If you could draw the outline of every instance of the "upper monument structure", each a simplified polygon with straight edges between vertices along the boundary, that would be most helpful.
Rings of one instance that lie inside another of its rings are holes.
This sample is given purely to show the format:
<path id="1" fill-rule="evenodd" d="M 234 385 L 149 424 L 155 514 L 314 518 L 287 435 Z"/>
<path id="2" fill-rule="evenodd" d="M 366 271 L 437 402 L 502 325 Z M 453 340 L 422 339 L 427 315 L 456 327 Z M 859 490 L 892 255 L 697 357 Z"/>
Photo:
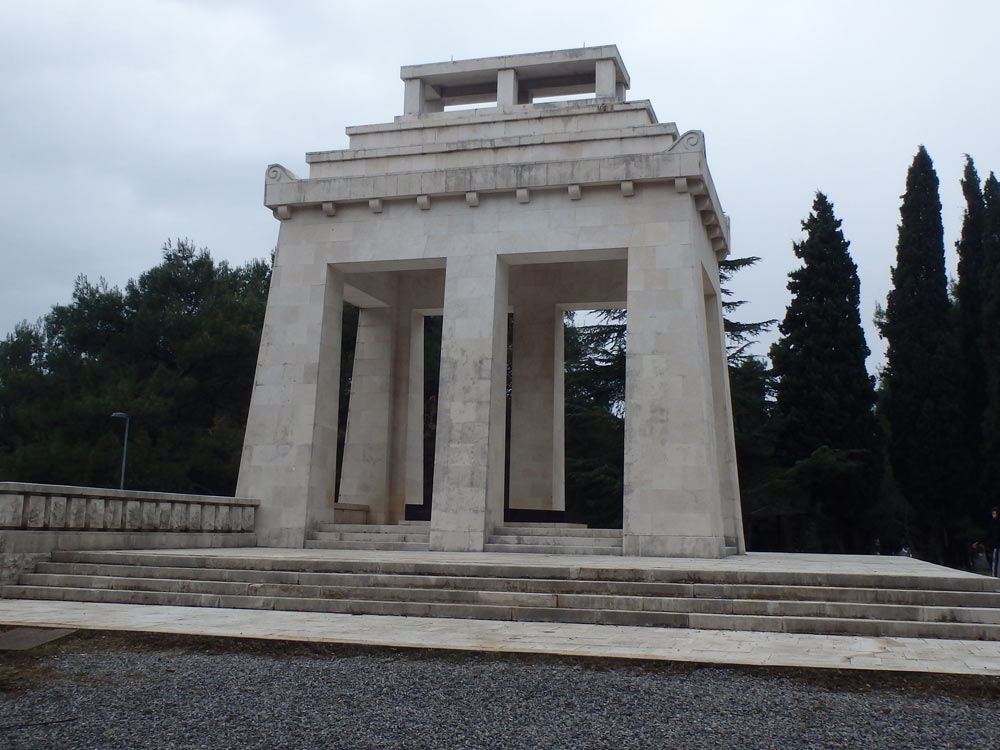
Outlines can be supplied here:
<path id="1" fill-rule="evenodd" d="M 397 523 L 407 503 L 423 503 L 423 316 L 443 315 L 430 549 L 478 551 L 504 518 L 508 314 L 513 314 L 509 507 L 560 510 L 564 505 L 563 314 L 565 310 L 627 308 L 623 553 L 717 558 L 744 549 L 720 301 L 718 261 L 728 253 L 729 229 L 708 170 L 702 133 L 658 122 L 649 101 L 625 101 L 630 79 L 616 46 L 604 46 L 402 67 L 404 112 L 390 123 L 347 128 L 349 149 L 309 153 L 307 179 L 274 164 L 266 172 L 265 202 L 281 223 L 238 484 L 239 496 L 259 498 L 258 534 L 261 544 L 301 546 L 312 526 L 333 520 L 343 301 L 361 307 L 339 500 L 367 506 L 370 523 Z M 569 94 L 592 95 L 581 100 L 539 101 Z"/>

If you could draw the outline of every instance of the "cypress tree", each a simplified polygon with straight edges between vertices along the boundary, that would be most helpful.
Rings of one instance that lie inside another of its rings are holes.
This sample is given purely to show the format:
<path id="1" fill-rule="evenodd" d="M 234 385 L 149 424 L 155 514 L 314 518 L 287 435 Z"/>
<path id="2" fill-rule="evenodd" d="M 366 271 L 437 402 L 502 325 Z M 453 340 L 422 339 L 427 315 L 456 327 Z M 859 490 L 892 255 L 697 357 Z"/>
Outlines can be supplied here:
<path id="1" fill-rule="evenodd" d="M 983 247 L 982 280 L 981 288 L 982 300 L 982 335 L 981 339 L 986 383 L 985 410 L 983 421 L 983 468 L 981 476 L 979 512 L 977 519 L 985 518 L 985 512 L 988 507 L 1000 504 L 1000 185 L 992 172 L 984 184 Z"/>
<path id="2" fill-rule="evenodd" d="M 968 524 L 968 470 L 962 433 L 960 379 L 957 365 L 958 347 L 955 341 L 945 271 L 938 179 L 927 151 L 921 145 L 908 172 L 900 211 L 896 263 L 880 333 L 887 339 L 884 409 L 889 432 L 889 456 L 899 489 L 913 511 L 909 531 L 915 553 L 927 559 L 960 565 L 964 559 L 964 540 L 959 537 Z"/>
<path id="3" fill-rule="evenodd" d="M 819 547 L 828 551 L 862 551 L 870 546 L 875 536 L 863 520 L 876 495 L 878 470 L 878 435 L 874 412 L 874 384 L 864 365 L 869 352 L 860 323 L 858 271 L 831 204 L 824 194 L 817 193 L 809 218 L 801 224 L 807 237 L 792 248 L 804 265 L 789 274 L 788 288 L 793 296 L 779 329 L 782 337 L 769 351 L 777 380 L 775 410 L 778 423 L 777 448 L 779 460 L 793 469 L 788 476 L 804 495 Z"/>
<path id="4" fill-rule="evenodd" d="M 962 373 L 964 433 L 969 460 L 973 463 L 973 476 L 978 477 L 980 473 L 983 430 L 982 421 L 987 401 L 987 377 L 982 349 L 983 322 L 982 293 L 985 287 L 983 278 L 984 198 L 973 160 L 968 154 L 961 183 L 966 205 L 960 239 L 956 244 L 959 259 L 956 291 L 960 337 Z"/>

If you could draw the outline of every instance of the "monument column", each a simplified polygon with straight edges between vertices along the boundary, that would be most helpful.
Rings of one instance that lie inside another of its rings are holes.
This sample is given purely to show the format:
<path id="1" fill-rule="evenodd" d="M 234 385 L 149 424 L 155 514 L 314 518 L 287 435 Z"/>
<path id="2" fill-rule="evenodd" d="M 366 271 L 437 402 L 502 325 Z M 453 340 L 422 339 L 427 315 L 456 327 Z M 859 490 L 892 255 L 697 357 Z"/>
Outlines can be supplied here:
<path id="1" fill-rule="evenodd" d="M 710 357 L 708 352 L 701 262 L 691 242 L 629 248 L 627 273 L 628 341 L 626 360 L 626 405 L 623 550 L 626 555 L 705 557 L 722 557 L 725 553 L 720 500 Z"/>
<path id="2" fill-rule="evenodd" d="M 745 549 L 733 424 L 731 410 L 731 400 L 722 313 L 719 295 L 711 281 L 705 276 L 706 291 L 705 302 L 707 332 L 712 378 L 712 396 L 714 409 L 721 508 L 726 546 L 735 549 L 738 554 L 745 554 Z"/>
<path id="3" fill-rule="evenodd" d="M 237 495 L 260 499 L 257 524 L 258 543 L 267 546 L 303 547 L 307 530 L 316 523 L 333 521 L 342 320 L 344 286 L 342 275 L 330 266 L 305 264 L 302 259 L 309 247 L 279 244 L 272 275 L 237 486 Z"/>
<path id="4" fill-rule="evenodd" d="M 359 317 L 340 490 L 340 502 L 368 505 L 368 521 L 379 525 L 395 521 L 389 502 L 390 486 L 391 419 L 396 375 L 394 364 L 394 340 L 396 333 L 396 308 L 364 308 L 359 311 Z"/>
<path id="5" fill-rule="evenodd" d="M 430 544 L 431 550 L 456 551 L 482 551 L 491 528 L 503 521 L 504 452 L 506 397 L 506 342 L 508 295 L 508 268 L 495 253 L 483 255 L 450 257 L 446 266 L 438 412 Z"/>
<path id="6" fill-rule="evenodd" d="M 562 400 L 562 393 L 556 393 L 556 372 L 562 370 L 562 346 L 556 347 L 556 338 L 562 338 L 562 316 L 555 304 L 543 294 L 539 297 L 522 295 L 515 301 L 512 352 L 511 434 L 516 437 L 511 441 L 510 508 L 564 510 L 564 478 L 553 469 L 563 466 L 564 441 L 563 432 L 556 423 L 557 402 Z M 528 287 L 527 292 L 535 292 L 534 287 Z"/>

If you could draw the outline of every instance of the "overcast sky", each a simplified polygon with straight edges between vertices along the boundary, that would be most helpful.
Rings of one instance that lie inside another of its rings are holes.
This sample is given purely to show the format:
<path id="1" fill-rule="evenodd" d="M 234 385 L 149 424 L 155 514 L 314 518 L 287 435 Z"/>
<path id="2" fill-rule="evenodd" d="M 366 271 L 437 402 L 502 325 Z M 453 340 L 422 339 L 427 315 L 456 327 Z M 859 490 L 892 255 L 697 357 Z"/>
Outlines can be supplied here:
<path id="1" fill-rule="evenodd" d="M 982 176 L 1000 169 L 1000 105 L 997 57 L 1000 4 L 993 0 L 824 2 L 588 2 L 393 2 L 185 0 L 0 0 L 0 146 L 4 174 L 0 187 L 0 336 L 68 301 L 78 273 L 119 286 L 159 262 L 164 240 L 186 236 L 233 264 L 267 256 L 277 239 L 277 222 L 262 205 L 265 166 L 276 161 L 303 176 L 305 151 L 346 148 L 345 126 L 391 121 L 402 109 L 400 65 L 616 43 L 633 80 L 628 99 L 650 99 L 660 120 L 705 132 L 710 166 L 724 208 L 731 218 L 733 256 L 760 255 L 759 267 L 740 273 L 733 286 L 748 301 L 743 318 L 781 318 L 789 300 L 786 273 L 797 265 L 791 249 L 818 188 L 832 199 L 861 275 L 863 318 L 876 370 L 883 348 L 869 322 L 888 290 L 906 171 L 919 144 L 926 145 L 941 178 L 948 268 L 953 275 L 963 204 L 959 184 L 965 152 L 973 156 Z"/>

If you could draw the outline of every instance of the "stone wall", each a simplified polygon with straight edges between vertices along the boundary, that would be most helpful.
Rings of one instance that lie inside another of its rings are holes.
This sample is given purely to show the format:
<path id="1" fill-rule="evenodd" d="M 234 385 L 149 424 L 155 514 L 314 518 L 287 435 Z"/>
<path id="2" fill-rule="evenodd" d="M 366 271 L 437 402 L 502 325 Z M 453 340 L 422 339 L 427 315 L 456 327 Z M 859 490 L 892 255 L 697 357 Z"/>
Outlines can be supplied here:
<path id="1" fill-rule="evenodd" d="M 57 549 L 135 549 L 256 546 L 255 526 L 258 501 L 253 499 L 52 485 L 0 482 L 0 583 L 13 581 L 25 566 Z"/>

